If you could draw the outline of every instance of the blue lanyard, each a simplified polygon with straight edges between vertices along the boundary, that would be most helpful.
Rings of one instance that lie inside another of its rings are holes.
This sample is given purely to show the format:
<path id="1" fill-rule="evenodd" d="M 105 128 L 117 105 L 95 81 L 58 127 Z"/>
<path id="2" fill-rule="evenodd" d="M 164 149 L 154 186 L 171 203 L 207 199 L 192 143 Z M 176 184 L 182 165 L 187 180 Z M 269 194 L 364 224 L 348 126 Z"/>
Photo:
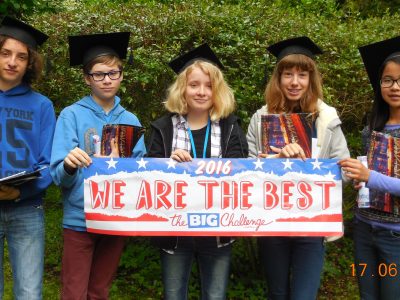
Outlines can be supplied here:
<path id="1" fill-rule="evenodd" d="M 206 158 L 206 153 L 208 142 L 210 127 L 210 119 L 209 117 L 207 125 L 206 132 L 203 149 L 203 158 Z M 194 141 L 192 133 L 190 128 L 188 126 L 188 132 L 190 140 L 193 153 L 194 158 L 197 158 L 196 150 Z"/>

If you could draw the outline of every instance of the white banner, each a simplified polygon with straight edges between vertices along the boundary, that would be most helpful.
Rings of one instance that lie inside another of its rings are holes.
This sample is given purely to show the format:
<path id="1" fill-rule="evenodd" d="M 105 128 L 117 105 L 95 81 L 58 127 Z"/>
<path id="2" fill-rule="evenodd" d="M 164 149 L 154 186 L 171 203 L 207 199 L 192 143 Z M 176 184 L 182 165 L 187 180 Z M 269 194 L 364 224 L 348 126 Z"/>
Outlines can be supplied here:
<path id="1" fill-rule="evenodd" d="M 272 236 L 330 236 L 342 234 L 342 185 L 340 171 L 336 160 L 264 159 L 196 159 L 189 163 L 178 163 L 170 159 L 144 158 L 138 159 L 126 158 L 116 159 L 93 159 L 93 163 L 85 172 L 85 185 L 84 189 L 86 222 L 88 231 L 106 234 L 145 236 Z"/>

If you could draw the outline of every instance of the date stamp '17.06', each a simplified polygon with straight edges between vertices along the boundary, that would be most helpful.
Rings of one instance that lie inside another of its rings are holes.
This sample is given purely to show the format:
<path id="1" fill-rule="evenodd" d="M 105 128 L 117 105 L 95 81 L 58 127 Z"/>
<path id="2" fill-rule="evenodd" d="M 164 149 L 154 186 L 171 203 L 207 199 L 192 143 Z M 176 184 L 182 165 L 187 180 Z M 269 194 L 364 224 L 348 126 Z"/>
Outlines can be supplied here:
<path id="1" fill-rule="evenodd" d="M 380 277 L 394 277 L 398 276 L 398 267 L 396 263 L 380 263 L 378 264 L 375 272 L 370 272 L 373 271 L 368 269 L 372 267 L 370 266 L 366 263 L 357 263 L 359 264 L 352 263 L 354 264 L 350 264 L 351 272 L 351 276 L 357 276 L 357 275 L 361 277 L 365 276 Z"/>

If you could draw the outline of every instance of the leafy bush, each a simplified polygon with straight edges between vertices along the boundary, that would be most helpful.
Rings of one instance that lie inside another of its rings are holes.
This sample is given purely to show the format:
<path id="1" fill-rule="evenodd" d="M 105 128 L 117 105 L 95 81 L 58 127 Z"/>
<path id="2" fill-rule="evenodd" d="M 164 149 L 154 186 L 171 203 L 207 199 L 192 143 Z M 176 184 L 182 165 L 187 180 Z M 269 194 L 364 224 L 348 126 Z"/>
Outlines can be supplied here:
<path id="1" fill-rule="evenodd" d="M 174 74 L 167 66 L 168 61 L 179 54 L 207 41 L 215 50 L 226 67 L 225 72 L 228 81 L 235 91 L 238 104 L 238 114 L 243 118 L 245 128 L 252 114 L 263 104 L 262 95 L 266 80 L 271 73 L 276 60 L 266 52 L 266 47 L 270 44 L 285 38 L 301 35 L 308 35 L 324 49 L 325 53 L 317 59 L 324 79 L 324 97 L 327 102 L 337 108 L 341 116 L 345 132 L 357 136 L 362 126 L 362 118 L 370 107 L 372 92 L 357 47 L 363 45 L 397 35 L 398 21 L 397 15 L 377 18 L 360 19 L 356 16 L 348 15 L 340 10 L 335 10 L 335 1 L 321 1 L 329 10 L 315 14 L 317 7 L 314 1 L 276 1 L 266 6 L 263 1 L 236 1 L 240 4 L 230 4 L 207 1 L 200 3 L 194 3 L 190 1 L 164 1 L 169 3 L 128 1 L 118 6 L 108 1 L 97 0 L 87 1 L 85 5 L 77 1 L 69 0 L 69 5 L 59 14 L 39 14 L 32 16 L 30 21 L 50 35 L 50 41 L 45 45 L 44 52 L 51 63 L 52 69 L 37 87 L 45 94 L 49 95 L 55 103 L 58 112 L 64 107 L 74 102 L 89 91 L 83 83 L 80 70 L 68 67 L 68 56 L 67 35 L 127 30 L 132 32 L 131 43 L 134 55 L 134 64 L 126 67 L 124 80 L 121 91 L 124 105 L 130 110 L 137 114 L 145 126 L 149 128 L 149 123 L 165 112 L 162 103 L 165 97 L 165 91 L 174 78 Z M 351 145 L 357 153 L 357 145 Z M 282 4 L 294 3 L 287 7 Z"/>
<path id="2" fill-rule="evenodd" d="M 48 11 L 52 11 L 52 12 L 56 11 L 57 7 L 57 1 L 41 0 L 2 0 L 0 3 L 0 17 L 6 15 L 20 17 L 23 15 L 26 15 Z"/>
<path id="3" fill-rule="evenodd" d="M 363 18 L 367 18 L 373 16 L 383 16 L 388 14 L 392 14 L 398 12 L 400 5 L 400 0 L 389 0 L 391 1 L 385 0 L 339 0 L 338 2 L 342 10 L 349 12 L 355 13 Z"/>

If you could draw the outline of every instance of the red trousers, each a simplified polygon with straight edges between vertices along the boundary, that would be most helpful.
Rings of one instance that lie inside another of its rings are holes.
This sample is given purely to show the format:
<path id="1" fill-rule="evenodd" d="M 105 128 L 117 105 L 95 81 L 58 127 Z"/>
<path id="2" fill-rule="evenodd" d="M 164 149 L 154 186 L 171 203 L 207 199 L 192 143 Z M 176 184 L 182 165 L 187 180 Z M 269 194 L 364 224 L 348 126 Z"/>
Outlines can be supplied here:
<path id="1" fill-rule="evenodd" d="M 61 276 L 62 289 L 61 292 L 61 299 L 66 300 L 103 300 L 108 299 L 109 291 L 116 272 L 125 243 L 126 237 L 122 236 L 115 236 L 76 231 L 68 229 L 63 229 L 64 247 L 63 252 Z"/>

